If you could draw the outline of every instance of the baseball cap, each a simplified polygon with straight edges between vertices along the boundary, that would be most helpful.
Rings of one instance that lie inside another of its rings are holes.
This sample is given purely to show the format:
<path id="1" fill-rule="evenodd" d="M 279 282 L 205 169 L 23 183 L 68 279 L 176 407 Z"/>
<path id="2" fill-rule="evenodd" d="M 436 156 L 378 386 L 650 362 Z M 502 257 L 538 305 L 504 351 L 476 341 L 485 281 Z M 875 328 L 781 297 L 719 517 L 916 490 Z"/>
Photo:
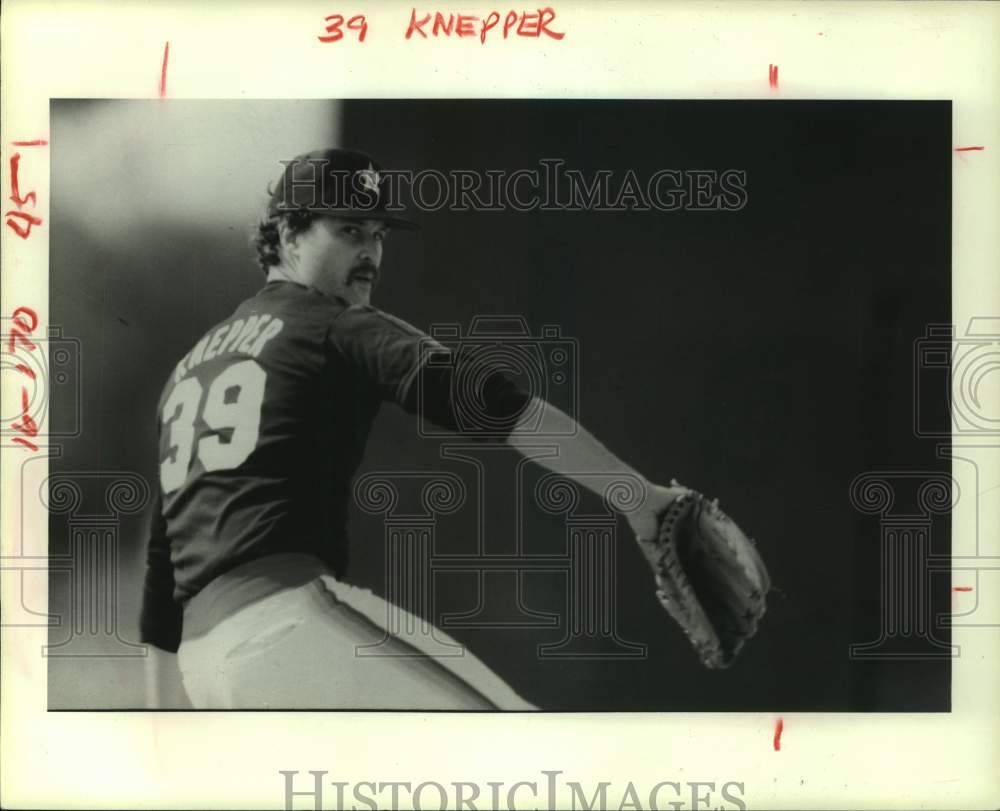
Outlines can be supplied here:
<path id="1" fill-rule="evenodd" d="M 272 193 L 268 206 L 268 215 L 272 216 L 291 211 L 307 211 L 320 215 L 363 220 L 368 219 L 381 220 L 391 227 L 413 230 L 420 226 L 403 216 L 403 210 L 392 197 L 391 179 L 382 173 L 382 168 L 371 156 L 359 151 L 335 148 L 306 152 L 289 161 L 281 161 L 286 166 L 282 176 Z"/>

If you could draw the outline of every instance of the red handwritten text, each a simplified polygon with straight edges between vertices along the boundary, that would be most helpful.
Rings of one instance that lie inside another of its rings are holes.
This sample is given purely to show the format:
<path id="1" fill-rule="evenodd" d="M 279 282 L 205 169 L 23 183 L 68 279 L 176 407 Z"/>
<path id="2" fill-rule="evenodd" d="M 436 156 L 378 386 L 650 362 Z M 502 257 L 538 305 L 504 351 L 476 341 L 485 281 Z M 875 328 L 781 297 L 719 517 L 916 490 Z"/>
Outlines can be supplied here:
<path id="1" fill-rule="evenodd" d="M 317 37 L 320 42 L 329 43 L 341 40 L 344 36 L 342 29 L 345 23 L 345 17 L 339 14 L 325 16 L 324 20 L 327 24 L 325 28 L 327 35 Z M 357 32 L 359 42 L 364 42 L 368 28 L 365 15 L 355 15 L 346 20 L 346 27 L 350 30 Z"/>
<path id="2" fill-rule="evenodd" d="M 32 227 L 42 224 L 42 219 L 23 209 L 28 206 L 35 207 L 37 200 L 35 191 L 29 191 L 22 196 L 20 180 L 20 168 L 21 155 L 18 151 L 9 158 L 11 193 L 9 198 L 14 204 L 16 208 L 5 212 L 6 224 L 21 238 L 26 240 L 30 236 Z M 39 146 L 48 144 L 43 140 L 13 142 L 16 144 L 26 146 Z"/>
<path id="3" fill-rule="evenodd" d="M 405 39 L 412 39 L 415 33 L 424 39 L 431 37 L 478 37 L 484 44 L 489 34 L 500 25 L 501 13 L 493 10 L 484 18 L 467 14 L 450 14 L 446 16 L 438 12 L 433 14 L 429 13 L 418 16 L 417 10 L 413 7 L 409 24 L 405 33 Z M 509 10 L 502 18 L 503 23 L 494 36 L 498 35 L 505 39 L 516 36 L 521 37 L 540 38 L 543 34 L 551 39 L 562 40 L 566 33 L 552 30 L 549 26 L 555 19 L 556 13 L 550 6 L 533 12 Z"/>
<path id="4" fill-rule="evenodd" d="M 12 313 L 12 319 L 17 327 L 26 332 L 31 333 L 37 328 L 38 318 L 34 310 L 26 307 L 19 307 Z M 30 323 L 23 317 L 27 315 L 30 319 Z"/>
<path id="5" fill-rule="evenodd" d="M 32 308 L 22 306 L 14 310 L 12 319 L 13 323 L 8 341 L 8 352 L 15 353 L 18 345 L 30 352 L 37 348 L 35 343 L 28 337 L 38 327 L 38 315 Z M 29 392 L 27 386 L 22 386 L 21 393 L 22 412 L 18 421 L 11 423 L 11 428 L 25 436 L 12 437 L 13 442 L 34 451 L 38 451 L 38 446 L 25 437 L 34 438 L 38 433 L 38 425 L 29 413 Z M 36 380 L 36 373 L 25 365 L 18 362 L 14 368 L 32 380 Z"/>
<path id="6" fill-rule="evenodd" d="M 23 197 L 20 196 L 19 178 L 20 153 L 16 153 L 10 158 L 12 194 L 9 199 L 11 199 L 19 209 L 30 202 L 34 207 L 36 199 L 36 192 L 29 192 Z"/>

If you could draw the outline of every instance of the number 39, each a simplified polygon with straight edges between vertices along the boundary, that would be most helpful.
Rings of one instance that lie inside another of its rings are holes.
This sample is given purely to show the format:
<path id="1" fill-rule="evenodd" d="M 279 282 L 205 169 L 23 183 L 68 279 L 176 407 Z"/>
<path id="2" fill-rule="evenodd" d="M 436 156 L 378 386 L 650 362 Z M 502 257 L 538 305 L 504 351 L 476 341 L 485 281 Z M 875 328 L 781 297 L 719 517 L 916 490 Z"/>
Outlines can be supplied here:
<path id="1" fill-rule="evenodd" d="M 175 387 L 163 408 L 163 428 L 169 427 L 169 458 L 160 464 L 160 478 L 164 494 L 177 490 L 184 482 L 195 449 L 206 471 L 234 468 L 244 462 L 253 450 L 258 440 L 262 404 L 267 374 L 254 360 L 245 360 L 228 367 L 213 380 L 208 389 L 202 409 L 202 419 L 213 432 L 232 428 L 230 440 L 225 443 L 217 433 L 202 437 L 194 448 L 194 423 L 202 397 L 202 387 L 195 378 L 187 378 Z"/>

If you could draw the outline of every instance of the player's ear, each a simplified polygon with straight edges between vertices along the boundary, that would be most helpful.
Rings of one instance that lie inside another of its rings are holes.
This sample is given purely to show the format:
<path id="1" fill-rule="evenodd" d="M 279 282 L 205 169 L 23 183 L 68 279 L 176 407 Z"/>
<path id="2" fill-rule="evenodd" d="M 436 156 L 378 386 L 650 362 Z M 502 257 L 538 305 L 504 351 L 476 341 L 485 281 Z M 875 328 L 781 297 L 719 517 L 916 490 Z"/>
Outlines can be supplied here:
<path id="1" fill-rule="evenodd" d="M 286 218 L 282 218 L 278 220 L 277 226 L 280 242 L 281 252 L 286 260 L 297 257 L 300 240 L 305 231 L 301 230 L 295 230 L 291 228 Z"/>
<path id="2" fill-rule="evenodd" d="M 293 233 L 289 226 L 288 221 L 284 218 L 278 219 L 277 228 L 281 243 L 283 247 L 292 246 L 297 242 L 297 234 Z"/>

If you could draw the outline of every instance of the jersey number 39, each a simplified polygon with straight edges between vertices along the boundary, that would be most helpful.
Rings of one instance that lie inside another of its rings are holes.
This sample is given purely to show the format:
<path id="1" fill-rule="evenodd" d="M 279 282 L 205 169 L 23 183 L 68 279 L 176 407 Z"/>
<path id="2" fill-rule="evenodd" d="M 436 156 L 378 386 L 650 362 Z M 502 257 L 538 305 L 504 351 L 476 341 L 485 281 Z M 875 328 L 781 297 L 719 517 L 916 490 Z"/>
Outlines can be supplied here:
<path id="1" fill-rule="evenodd" d="M 244 360 L 228 367 L 212 381 L 202 404 L 203 386 L 194 378 L 186 378 L 174 388 L 163 408 L 163 421 L 165 429 L 169 424 L 169 458 L 160 464 L 160 480 L 165 495 L 180 488 L 186 478 L 192 457 L 195 452 L 206 471 L 234 468 L 243 463 L 254 449 L 258 439 L 266 373 L 255 360 Z M 195 444 L 195 421 L 200 406 L 202 420 L 214 433 L 204 436 Z M 232 431 L 227 442 L 219 433 L 224 431 Z"/>

